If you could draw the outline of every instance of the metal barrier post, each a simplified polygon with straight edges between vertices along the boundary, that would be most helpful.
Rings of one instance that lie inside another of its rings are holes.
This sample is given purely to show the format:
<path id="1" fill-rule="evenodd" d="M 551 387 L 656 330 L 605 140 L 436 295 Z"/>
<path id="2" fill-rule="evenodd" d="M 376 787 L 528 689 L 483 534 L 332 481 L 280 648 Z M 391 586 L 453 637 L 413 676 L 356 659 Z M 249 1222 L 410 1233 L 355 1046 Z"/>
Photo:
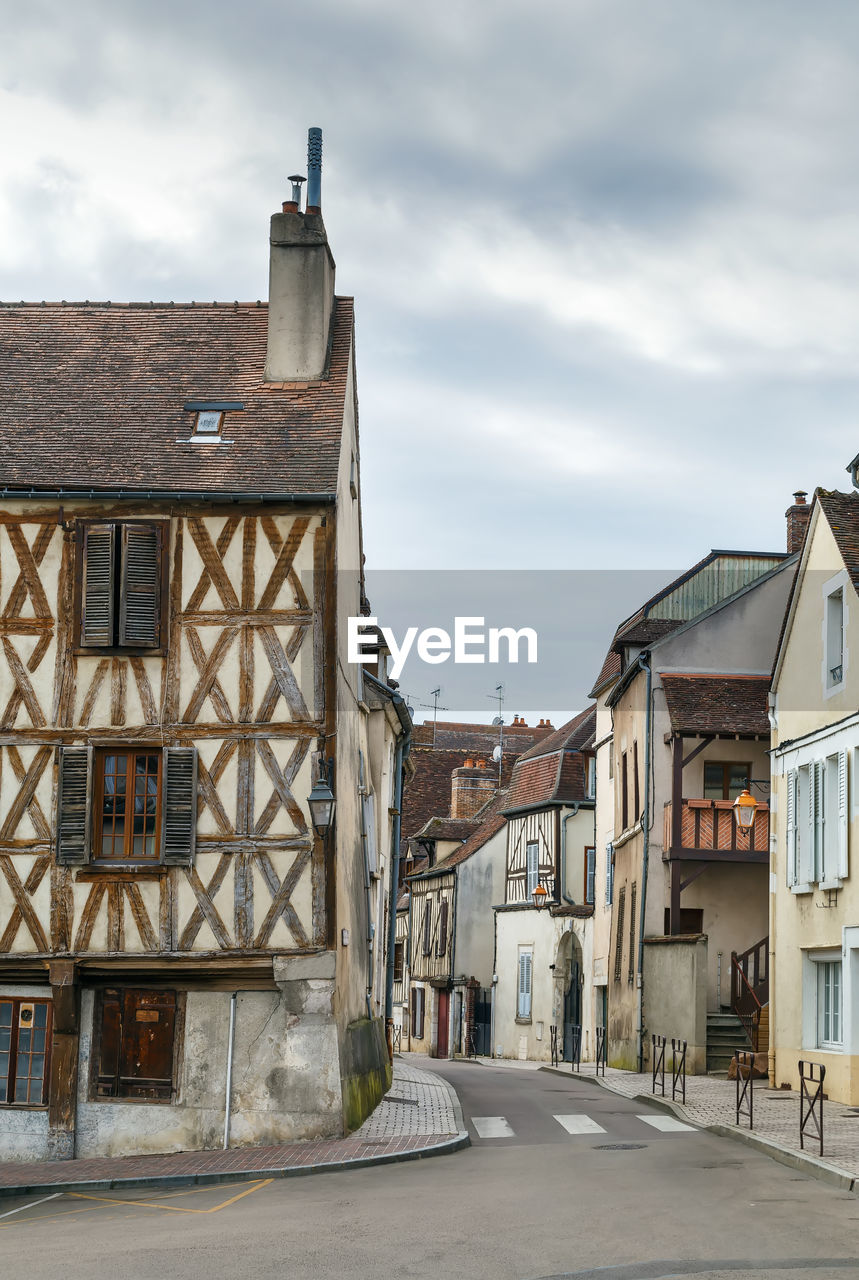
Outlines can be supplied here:
<path id="1" fill-rule="evenodd" d="M 550 1039 L 551 1065 L 556 1068 L 559 1062 L 558 1043 L 558 1029 L 557 1025 L 550 1025 Z"/>
<path id="2" fill-rule="evenodd" d="M 661 1094 L 665 1097 L 665 1059 L 666 1037 L 653 1034 L 652 1039 L 652 1092 L 655 1096 L 657 1089 L 657 1076 L 660 1076 Z"/>
<path id="3" fill-rule="evenodd" d="M 819 1155 L 823 1157 L 824 1145 L 823 1114 L 823 1087 L 826 1071 L 825 1065 L 800 1060 L 798 1064 L 800 1076 L 800 1148 L 804 1150 L 804 1136 L 810 1120 L 815 1135 L 819 1140 Z M 814 1085 L 814 1091 L 810 1090 L 810 1085 Z"/>
<path id="4" fill-rule="evenodd" d="M 687 1041 L 672 1038 L 672 1100 L 676 1100 L 676 1094 L 678 1086 L 678 1081 L 682 1091 L 682 1101 L 685 1106 L 686 1099 L 686 1065 Z M 678 1054 L 680 1055 L 678 1066 Z"/>
<path id="5" fill-rule="evenodd" d="M 750 1051 L 737 1051 L 735 1056 L 737 1063 L 736 1088 L 736 1125 L 740 1124 L 741 1118 L 747 1118 L 749 1130 L 753 1129 L 754 1092 L 753 1077 L 755 1054 Z"/>
<path id="6" fill-rule="evenodd" d="M 572 1034 L 571 1071 L 579 1071 L 580 1069 L 582 1028 L 580 1024 L 572 1024 Z"/>
<path id="7" fill-rule="evenodd" d="M 607 1055 L 607 1041 L 606 1028 L 598 1026 L 596 1029 L 596 1074 L 605 1076 L 605 1071 Z"/>

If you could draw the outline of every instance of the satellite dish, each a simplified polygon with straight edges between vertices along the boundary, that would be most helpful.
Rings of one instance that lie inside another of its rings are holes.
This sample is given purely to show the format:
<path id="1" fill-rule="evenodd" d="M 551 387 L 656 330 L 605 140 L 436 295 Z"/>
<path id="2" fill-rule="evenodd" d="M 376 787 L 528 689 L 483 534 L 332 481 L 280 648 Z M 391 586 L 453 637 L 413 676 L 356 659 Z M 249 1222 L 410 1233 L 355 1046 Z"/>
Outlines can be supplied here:
<path id="1" fill-rule="evenodd" d="M 502 749 L 500 745 L 496 745 L 493 750 L 492 757 L 493 761 L 497 763 L 501 760 L 502 754 Z"/>
<path id="2" fill-rule="evenodd" d="M 407 703 L 406 706 L 409 716 L 413 718 L 415 713 L 415 710 L 413 706 Z"/>
<path id="3" fill-rule="evenodd" d="M 502 716 L 496 716 L 491 722 L 493 726 L 499 726 L 503 725 L 504 721 Z"/>

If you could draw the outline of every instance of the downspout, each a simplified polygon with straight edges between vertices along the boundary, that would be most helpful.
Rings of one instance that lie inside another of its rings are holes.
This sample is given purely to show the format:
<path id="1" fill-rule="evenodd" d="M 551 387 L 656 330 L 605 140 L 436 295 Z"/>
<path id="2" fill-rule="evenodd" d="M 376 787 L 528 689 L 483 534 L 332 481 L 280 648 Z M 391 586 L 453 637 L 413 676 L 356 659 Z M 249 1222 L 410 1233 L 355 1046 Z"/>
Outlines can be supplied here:
<path id="1" fill-rule="evenodd" d="M 643 994 L 643 967 L 645 919 L 649 854 L 651 757 L 652 727 L 652 676 L 649 651 L 638 656 L 638 667 L 646 672 L 646 711 L 644 765 L 645 769 L 644 810 L 642 823 L 643 845 L 642 880 L 640 900 L 640 910 L 638 956 L 638 1005 L 639 1071 L 643 1071 L 644 1055 Z"/>
<path id="2" fill-rule="evenodd" d="M 454 978 L 455 974 L 456 931 L 458 889 L 458 876 L 454 871 L 453 902 L 450 948 L 450 980 L 451 995 L 453 995 Z M 456 1056 L 451 1052 L 452 1046 L 452 1037 L 448 1034 L 449 1057 Z M 449 1029 L 453 1022 L 453 1006 L 449 1010 Z M 451 1001 L 451 1005 L 455 1006 L 455 1001 Z"/>
<path id="3" fill-rule="evenodd" d="M 772 796 L 775 789 L 771 785 L 770 816 L 769 908 L 769 938 L 768 942 L 769 1002 L 768 1082 L 771 1089 L 776 1089 L 775 1012 L 775 1003 L 777 900 L 777 894 L 773 890 L 773 877 L 779 875 L 773 864 L 777 864 L 778 852 L 778 827 L 776 807 L 776 823 L 773 822 L 773 813 Z M 771 743 L 778 731 L 776 695 L 771 692 L 768 696 L 768 713 L 771 729 Z M 770 773 L 772 778 L 773 764 L 771 758 L 770 765 Z M 733 972 L 730 980 L 733 988 Z"/>
<path id="4" fill-rule="evenodd" d="M 234 1048 L 237 993 L 235 990 L 231 995 L 228 1040 L 228 1047 L 225 1092 L 225 1110 L 223 1148 L 225 1150 L 229 1149 L 231 1118 L 231 1091 Z"/>
<path id="5" fill-rule="evenodd" d="M 491 987 L 490 1028 L 490 1058 L 495 1059 L 496 1000 L 497 986 L 497 972 L 496 968 L 497 958 L 497 910 L 493 908 L 494 933 L 493 940 L 493 957 Z"/>
<path id="6" fill-rule="evenodd" d="M 386 1026 L 392 1026 L 393 1013 L 394 959 L 396 940 L 396 912 L 399 880 L 403 773 L 404 761 L 409 753 L 411 742 L 411 729 L 404 724 L 404 732 L 397 745 L 396 758 L 395 788 L 391 860 L 391 885 L 389 897 L 388 944 L 386 965 L 385 1010 Z M 395 694 L 394 704 L 399 713 L 400 705 L 405 706 L 403 698 Z M 404 986 L 406 965 L 410 958 L 404 955 Z M 411 921 L 411 903 L 409 909 Z"/>
<path id="7" fill-rule="evenodd" d="M 578 905 L 573 898 L 569 897 L 566 891 L 566 825 L 568 820 L 576 816 L 580 807 L 580 802 L 574 802 L 570 812 L 561 820 L 561 884 L 560 886 L 561 896 L 566 903 L 570 905 Z"/>
<path id="8" fill-rule="evenodd" d="M 365 996 L 368 1019 L 372 1021 L 373 961 L 373 952 L 375 933 L 375 926 L 372 913 L 372 896 L 366 826 L 366 811 L 364 800 L 366 793 L 364 783 L 364 760 L 363 753 L 359 748 L 359 791 L 361 807 L 361 827 L 367 921 L 366 941 L 367 945 L 367 984 Z"/>

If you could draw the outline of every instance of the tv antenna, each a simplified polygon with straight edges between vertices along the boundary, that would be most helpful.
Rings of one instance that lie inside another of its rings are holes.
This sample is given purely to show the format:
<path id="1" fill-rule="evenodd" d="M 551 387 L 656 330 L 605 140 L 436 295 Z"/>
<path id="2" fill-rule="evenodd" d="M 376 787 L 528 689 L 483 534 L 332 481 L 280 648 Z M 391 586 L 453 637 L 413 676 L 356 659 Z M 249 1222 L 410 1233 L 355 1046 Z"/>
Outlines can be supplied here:
<path id="1" fill-rule="evenodd" d="M 500 789 L 502 778 L 503 754 L 503 706 L 505 695 L 505 685 L 501 683 L 495 687 L 494 693 L 487 696 L 498 703 L 498 714 L 491 723 L 498 726 L 499 732 L 499 741 L 492 754 L 492 759 L 498 763 L 498 784 Z"/>
<path id="2" fill-rule="evenodd" d="M 433 731 L 432 746 L 435 747 L 436 737 L 436 730 L 437 714 L 438 710 L 448 711 L 451 708 L 440 705 L 439 700 L 442 695 L 442 687 L 440 686 L 430 692 L 429 696 L 434 700 L 430 703 L 417 701 L 416 706 L 433 710 Z M 411 695 L 406 695 L 407 702 L 411 702 Z"/>

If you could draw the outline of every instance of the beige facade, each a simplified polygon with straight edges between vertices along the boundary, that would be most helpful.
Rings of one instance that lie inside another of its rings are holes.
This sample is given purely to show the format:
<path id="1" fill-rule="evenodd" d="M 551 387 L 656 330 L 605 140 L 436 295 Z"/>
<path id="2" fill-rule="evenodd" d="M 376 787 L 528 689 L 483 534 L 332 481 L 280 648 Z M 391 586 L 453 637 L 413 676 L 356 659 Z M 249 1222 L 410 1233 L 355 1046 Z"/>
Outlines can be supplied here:
<path id="1" fill-rule="evenodd" d="M 826 1068 L 825 1091 L 832 1101 L 859 1105 L 859 892 L 854 862 L 859 845 L 859 778 L 857 771 L 859 744 L 859 604 L 849 546 L 857 528 L 855 496 L 817 494 L 773 682 L 774 720 L 772 767 L 774 824 L 770 885 L 770 946 L 772 955 L 770 1072 L 772 1085 L 798 1087 L 798 1062 L 805 1059 Z"/>

